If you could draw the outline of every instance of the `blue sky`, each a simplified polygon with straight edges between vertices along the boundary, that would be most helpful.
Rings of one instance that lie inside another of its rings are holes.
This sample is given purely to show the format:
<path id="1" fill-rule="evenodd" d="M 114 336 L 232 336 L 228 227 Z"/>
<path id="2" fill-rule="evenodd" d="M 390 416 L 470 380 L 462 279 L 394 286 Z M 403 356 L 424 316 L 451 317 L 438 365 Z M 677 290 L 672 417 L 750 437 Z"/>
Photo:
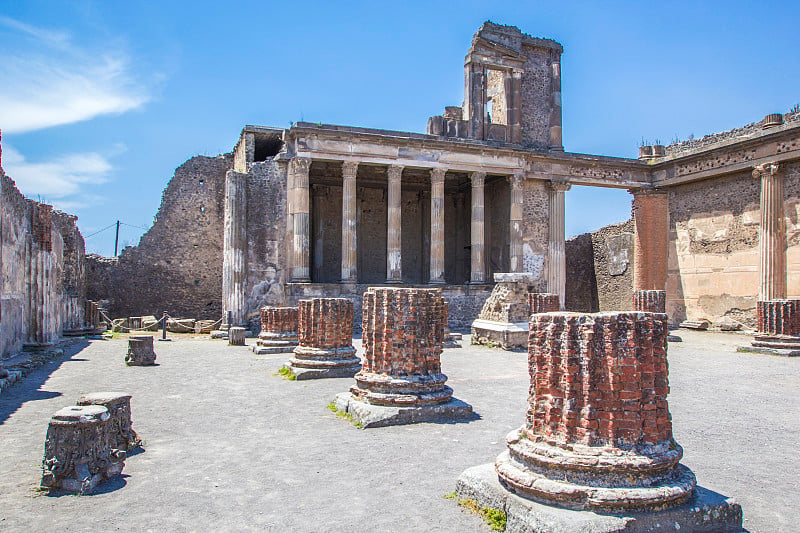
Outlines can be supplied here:
<path id="1" fill-rule="evenodd" d="M 245 123 L 284 127 L 299 120 L 423 132 L 427 118 L 463 100 L 463 60 L 474 32 L 484 20 L 516 25 L 525 32 L 562 42 L 564 147 L 569 151 L 636 158 L 640 139 L 668 141 L 725 130 L 760 119 L 767 113 L 784 112 L 800 101 L 800 11 L 795 2 L 472 2 L 60 2 L 0 2 L 0 128 L 3 132 L 3 167 L 25 193 L 77 215 L 90 252 L 113 255 L 113 230 L 89 235 L 121 219 L 121 243 L 136 244 L 158 209 L 162 191 L 176 167 L 195 154 L 213 155 L 230 151 Z M 631 198 L 623 191 L 577 187 L 567 193 L 567 235 L 573 235 L 628 218 Z"/>

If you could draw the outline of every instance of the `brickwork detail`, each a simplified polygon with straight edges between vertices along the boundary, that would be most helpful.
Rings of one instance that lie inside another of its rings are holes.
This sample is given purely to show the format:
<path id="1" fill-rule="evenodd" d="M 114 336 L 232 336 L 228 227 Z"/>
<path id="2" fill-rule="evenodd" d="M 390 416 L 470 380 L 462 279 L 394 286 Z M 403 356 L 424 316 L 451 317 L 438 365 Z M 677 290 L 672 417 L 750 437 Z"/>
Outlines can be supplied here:
<path id="1" fill-rule="evenodd" d="M 633 310 L 641 312 L 662 313 L 666 313 L 666 291 L 662 290 L 636 290 L 633 294 Z"/>
<path id="2" fill-rule="evenodd" d="M 294 350 L 294 356 L 290 361 L 291 367 L 306 369 L 331 369 L 357 366 L 360 362 L 352 343 L 354 306 L 352 302 L 345 298 L 314 298 L 307 300 L 300 300 L 298 304 L 298 324 L 299 344 Z"/>
<path id="3" fill-rule="evenodd" d="M 406 406 L 436 405 L 448 402 L 452 397 L 452 389 L 444 384 L 448 377 L 441 372 L 440 358 L 446 320 L 447 307 L 440 289 L 394 288 L 371 288 L 364 294 L 363 309 L 363 325 L 364 363 L 362 369 L 355 377 L 356 383 L 349 391 L 358 400 L 375 405 Z"/>
<path id="4" fill-rule="evenodd" d="M 260 309 L 261 323 L 261 332 L 258 338 L 268 340 L 298 340 L 298 307 L 264 307 Z"/>
<path id="5" fill-rule="evenodd" d="M 552 293 L 530 293 L 529 298 L 530 314 L 555 312 L 560 310 L 559 295 Z"/>
<path id="6" fill-rule="evenodd" d="M 757 301 L 757 308 L 758 333 L 762 335 L 781 336 L 796 336 L 800 335 L 800 300 L 769 300 L 767 301 Z"/>
<path id="7" fill-rule="evenodd" d="M 631 508 L 660 509 L 685 502 L 693 493 L 696 479 L 689 469 L 679 464 L 683 451 L 672 438 L 672 424 L 667 402 L 668 387 L 667 354 L 667 316 L 648 313 L 605 313 L 597 314 L 551 313 L 531 316 L 529 344 L 530 397 L 525 425 L 507 436 L 508 450 L 497 458 L 496 468 L 500 478 L 518 494 L 548 501 L 568 508 L 609 510 Z"/>

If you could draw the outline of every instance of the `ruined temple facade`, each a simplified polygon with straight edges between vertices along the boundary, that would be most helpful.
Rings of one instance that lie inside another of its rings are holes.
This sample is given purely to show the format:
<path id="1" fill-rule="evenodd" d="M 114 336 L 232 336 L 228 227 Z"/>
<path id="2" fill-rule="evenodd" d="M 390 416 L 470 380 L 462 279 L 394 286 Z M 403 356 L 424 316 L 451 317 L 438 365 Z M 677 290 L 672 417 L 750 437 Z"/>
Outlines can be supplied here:
<path id="1" fill-rule="evenodd" d="M 737 130 L 673 145 L 642 147 L 637 160 L 564 152 L 561 119 L 561 44 L 528 36 L 515 27 L 486 23 L 475 34 L 465 60 L 464 102 L 428 119 L 426 134 L 300 122 L 287 129 L 245 125 L 232 153 L 216 158 L 195 158 L 179 169 L 167 190 L 156 222 L 137 247 L 122 252 L 118 265 L 90 259 L 88 268 L 103 280 L 113 280 L 121 314 L 135 314 L 121 298 L 127 292 L 121 269 L 137 273 L 137 295 L 150 295 L 137 305 L 136 314 L 172 311 L 176 305 L 199 318 L 228 317 L 236 324 L 258 327 L 260 306 L 295 305 L 300 298 L 345 297 L 355 302 L 355 324 L 360 324 L 362 295 L 369 285 L 397 284 L 440 287 L 449 305 L 451 327 L 464 328 L 474 320 L 491 291 L 494 272 L 529 273 L 534 291 L 558 294 L 563 308 L 569 288 L 587 281 L 568 277 L 564 233 L 564 194 L 573 184 L 620 188 L 632 193 L 632 222 L 613 234 L 614 243 L 593 242 L 583 248 L 609 260 L 584 271 L 608 268 L 603 285 L 626 293 L 612 298 L 600 293 L 589 298 L 620 310 L 630 309 L 632 290 L 667 290 L 667 311 L 673 323 L 695 318 L 754 317 L 758 298 L 800 297 L 800 113 L 777 114 Z M 91 282 L 90 298 L 109 298 L 108 290 Z M 161 261 L 162 277 L 154 270 L 153 261 Z"/>

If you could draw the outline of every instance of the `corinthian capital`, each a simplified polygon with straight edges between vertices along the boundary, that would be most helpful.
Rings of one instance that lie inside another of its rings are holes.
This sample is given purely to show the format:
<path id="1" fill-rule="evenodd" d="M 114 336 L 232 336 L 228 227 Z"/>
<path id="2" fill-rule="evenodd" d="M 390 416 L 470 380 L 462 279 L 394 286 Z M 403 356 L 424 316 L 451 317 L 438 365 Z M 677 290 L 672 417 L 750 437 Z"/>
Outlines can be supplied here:
<path id="1" fill-rule="evenodd" d="M 359 163 L 356 161 L 343 161 L 342 166 L 342 174 L 344 178 L 355 178 L 356 176 Z"/>
<path id="2" fill-rule="evenodd" d="M 565 181 L 557 180 L 552 180 L 547 182 L 548 184 L 548 188 L 553 191 L 560 192 L 566 192 L 571 188 L 571 184 Z"/>
<path id="3" fill-rule="evenodd" d="M 311 158 L 303 157 L 296 157 L 290 160 L 290 170 L 293 172 L 297 172 L 308 173 L 311 163 Z"/>
<path id="4" fill-rule="evenodd" d="M 486 176 L 486 172 L 471 172 L 470 177 L 472 183 L 472 187 L 479 188 L 484 186 Z"/>
<path id="5" fill-rule="evenodd" d="M 767 176 L 774 176 L 781 170 L 779 163 L 770 162 L 755 166 L 752 172 L 753 177 L 757 179 Z"/>

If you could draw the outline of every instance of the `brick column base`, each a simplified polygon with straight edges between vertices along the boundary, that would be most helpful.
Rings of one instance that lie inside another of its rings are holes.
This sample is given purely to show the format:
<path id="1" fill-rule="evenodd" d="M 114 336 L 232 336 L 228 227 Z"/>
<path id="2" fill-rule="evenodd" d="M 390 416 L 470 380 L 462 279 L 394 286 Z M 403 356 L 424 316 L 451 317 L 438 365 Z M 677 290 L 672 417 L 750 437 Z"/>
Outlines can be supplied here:
<path id="1" fill-rule="evenodd" d="M 298 308 L 298 323 L 299 345 L 293 349 L 294 356 L 287 364 L 296 379 L 309 379 L 333 377 L 352 377 L 360 368 L 360 361 L 352 344 L 353 320 L 353 302 L 345 298 L 316 298 L 308 300 L 300 300 Z"/>
<path id="2" fill-rule="evenodd" d="M 530 314 L 556 312 L 560 310 L 559 295 L 552 293 L 529 293 L 529 296 Z"/>
<path id="3" fill-rule="evenodd" d="M 253 351 L 258 354 L 279 353 L 285 353 L 292 352 L 299 343 L 298 326 L 298 307 L 264 307 L 260 309 L 261 321 L 261 331 Z"/>
<path id="4" fill-rule="evenodd" d="M 633 294 L 633 311 L 659 313 L 666 313 L 666 291 L 662 290 L 635 290 Z"/>

